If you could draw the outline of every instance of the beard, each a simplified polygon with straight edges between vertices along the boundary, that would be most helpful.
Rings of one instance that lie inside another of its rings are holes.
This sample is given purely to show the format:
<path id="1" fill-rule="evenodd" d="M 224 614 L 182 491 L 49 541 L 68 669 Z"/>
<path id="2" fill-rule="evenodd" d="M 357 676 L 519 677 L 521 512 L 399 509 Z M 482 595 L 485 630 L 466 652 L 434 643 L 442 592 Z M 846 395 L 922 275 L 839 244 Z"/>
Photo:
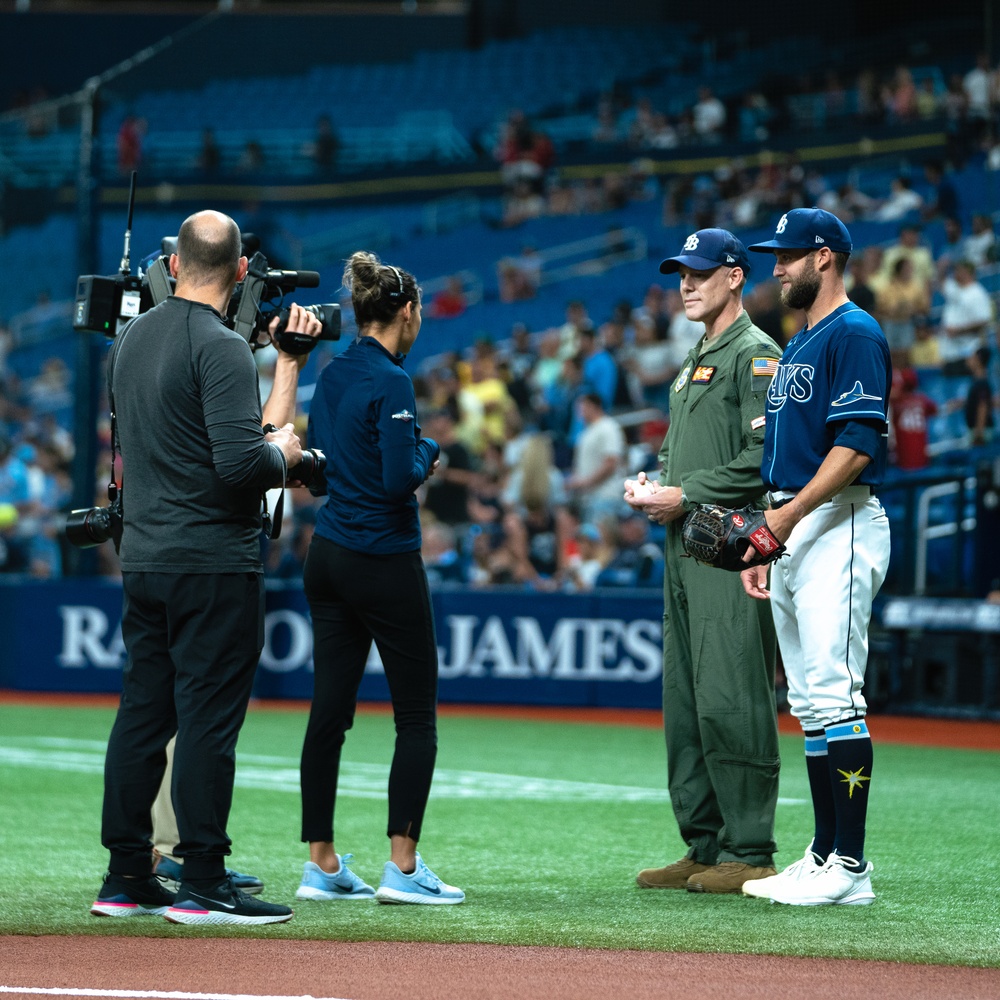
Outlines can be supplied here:
<path id="1" fill-rule="evenodd" d="M 815 301 L 821 286 L 820 277 L 815 270 L 811 256 L 807 260 L 807 265 L 800 276 L 791 282 L 787 288 L 781 292 L 781 303 L 790 309 L 809 309 Z"/>

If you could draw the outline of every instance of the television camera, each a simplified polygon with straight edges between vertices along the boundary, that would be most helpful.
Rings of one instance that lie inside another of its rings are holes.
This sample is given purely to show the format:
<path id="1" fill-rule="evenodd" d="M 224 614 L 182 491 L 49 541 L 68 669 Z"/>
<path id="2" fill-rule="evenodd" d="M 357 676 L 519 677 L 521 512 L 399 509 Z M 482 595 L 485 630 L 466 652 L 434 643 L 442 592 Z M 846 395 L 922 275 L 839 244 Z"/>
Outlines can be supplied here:
<path id="1" fill-rule="evenodd" d="M 288 309 L 283 306 L 284 297 L 298 288 L 316 288 L 321 280 L 317 271 L 272 270 L 255 237 L 246 233 L 242 250 L 250 258 L 246 278 L 236 286 L 227 311 L 227 323 L 247 340 L 254 351 L 275 341 L 280 349 L 291 354 L 305 354 L 312 350 L 319 340 L 338 341 L 341 333 L 340 305 L 331 303 L 303 307 L 322 322 L 318 338 L 287 331 Z M 176 249 L 176 237 L 166 237 L 161 242 L 161 251 L 144 271 L 131 272 L 130 251 L 136 175 L 132 173 L 127 227 L 119 273 L 110 276 L 82 275 L 78 277 L 73 317 L 74 330 L 96 332 L 113 339 L 124 323 L 160 303 L 170 295 L 175 283 L 169 272 L 169 257 Z M 280 322 L 273 334 L 268 329 L 276 315 Z"/>
<path id="2" fill-rule="evenodd" d="M 289 309 L 283 306 L 284 296 L 296 289 L 319 287 L 320 275 L 313 271 L 271 270 L 264 254 L 256 247 L 256 238 L 246 234 L 242 252 L 250 255 L 246 278 L 235 287 L 226 316 L 228 324 L 245 338 L 254 351 L 273 342 L 286 353 L 300 355 L 310 352 L 320 340 L 338 341 L 341 333 L 340 306 L 335 303 L 304 306 L 322 323 L 318 338 L 287 330 Z M 78 276 L 73 319 L 74 330 L 96 332 L 113 339 L 125 323 L 163 301 L 172 293 L 175 283 L 168 270 L 170 255 L 176 251 L 176 236 L 162 239 L 160 252 L 143 273 L 131 274 L 130 249 L 136 178 L 133 171 L 123 254 L 119 273 L 110 276 L 86 275 Z M 64 528 L 67 540 L 76 547 L 88 548 L 113 539 L 116 549 L 120 544 L 123 522 L 122 492 L 113 480 L 108 487 L 109 505 L 70 511 Z M 288 471 L 290 481 L 306 485 L 315 496 L 323 494 L 326 459 L 320 450 L 303 450 L 303 461 Z M 280 319 L 274 331 L 269 328 L 276 315 Z"/>

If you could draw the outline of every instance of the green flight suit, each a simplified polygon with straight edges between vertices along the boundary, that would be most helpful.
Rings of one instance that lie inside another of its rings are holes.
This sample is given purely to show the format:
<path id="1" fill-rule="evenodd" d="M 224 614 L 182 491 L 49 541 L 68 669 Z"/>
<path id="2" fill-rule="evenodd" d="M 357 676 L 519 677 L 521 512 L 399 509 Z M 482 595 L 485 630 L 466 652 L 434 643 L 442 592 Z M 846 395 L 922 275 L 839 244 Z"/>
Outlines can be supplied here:
<path id="1" fill-rule="evenodd" d="M 689 846 L 688 857 L 708 865 L 731 861 L 769 867 L 775 849 L 774 820 L 778 791 L 779 758 L 774 687 L 776 640 L 769 603 L 745 595 L 739 574 L 703 565 L 683 555 L 680 518 L 668 524 L 665 548 L 663 702 L 670 796 L 682 837 Z M 669 428 L 659 454 L 662 484 L 682 487 L 685 504 L 712 503 L 737 508 L 760 500 L 765 490 L 760 473 L 764 436 L 765 395 L 781 348 L 752 324 L 746 312 L 706 347 L 703 340 L 691 351 L 670 391 Z"/>

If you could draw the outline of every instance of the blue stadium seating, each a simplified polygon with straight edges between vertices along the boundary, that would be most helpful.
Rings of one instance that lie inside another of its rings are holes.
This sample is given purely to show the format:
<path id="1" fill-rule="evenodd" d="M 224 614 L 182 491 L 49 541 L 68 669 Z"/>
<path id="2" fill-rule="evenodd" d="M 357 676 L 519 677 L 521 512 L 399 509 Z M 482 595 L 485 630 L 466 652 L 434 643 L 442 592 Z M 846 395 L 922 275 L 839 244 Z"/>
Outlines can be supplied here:
<path id="1" fill-rule="evenodd" d="M 544 115 L 556 142 L 584 139 L 593 131 L 595 98 L 599 92 L 625 87 L 674 116 L 692 107 L 699 87 L 708 82 L 723 99 L 735 99 L 778 64 L 786 74 L 811 71 L 819 42 L 807 36 L 791 37 L 723 53 L 698 40 L 690 24 L 673 23 L 643 27 L 554 28 L 520 39 L 490 43 L 477 50 L 416 52 L 408 62 L 361 65 L 331 64 L 316 66 L 296 77 L 228 77 L 191 90 L 156 88 L 115 104 L 112 94 L 102 116 L 100 145 L 105 164 L 115 164 L 115 137 L 125 115 L 138 114 L 149 124 L 143 147 L 149 167 L 180 180 L 194 173 L 202 129 L 211 127 L 223 152 L 223 166 L 231 170 L 241 149 L 251 139 L 263 145 L 269 169 L 292 181 L 309 177 L 309 162 L 299 153 L 311 137 L 319 114 L 330 114 L 341 140 L 340 169 L 349 173 L 387 164 L 432 161 L 445 164 L 474 161 L 476 140 L 488 147 L 496 138 L 498 125 L 514 107 L 533 117 Z M 75 130 L 62 130 L 31 141 L 15 134 L 13 123 L 2 123 L 6 158 L 0 165 L 1 170 L 21 169 L 19 182 L 50 186 L 72 182 L 76 171 Z M 826 124 L 814 97 L 801 96 L 801 124 L 817 130 Z"/>

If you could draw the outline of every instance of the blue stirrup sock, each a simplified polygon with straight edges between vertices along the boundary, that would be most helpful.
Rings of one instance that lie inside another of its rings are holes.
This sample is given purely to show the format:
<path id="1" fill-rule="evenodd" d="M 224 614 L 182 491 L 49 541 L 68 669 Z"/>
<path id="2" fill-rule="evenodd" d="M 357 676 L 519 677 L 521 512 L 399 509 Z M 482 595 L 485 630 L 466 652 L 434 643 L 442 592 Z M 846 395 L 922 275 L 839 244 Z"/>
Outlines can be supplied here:
<path id="1" fill-rule="evenodd" d="M 873 749 L 865 718 L 856 718 L 826 728 L 825 733 L 830 782 L 836 815 L 836 837 L 833 849 L 837 854 L 855 859 L 863 869 L 867 811 L 873 762 Z"/>

